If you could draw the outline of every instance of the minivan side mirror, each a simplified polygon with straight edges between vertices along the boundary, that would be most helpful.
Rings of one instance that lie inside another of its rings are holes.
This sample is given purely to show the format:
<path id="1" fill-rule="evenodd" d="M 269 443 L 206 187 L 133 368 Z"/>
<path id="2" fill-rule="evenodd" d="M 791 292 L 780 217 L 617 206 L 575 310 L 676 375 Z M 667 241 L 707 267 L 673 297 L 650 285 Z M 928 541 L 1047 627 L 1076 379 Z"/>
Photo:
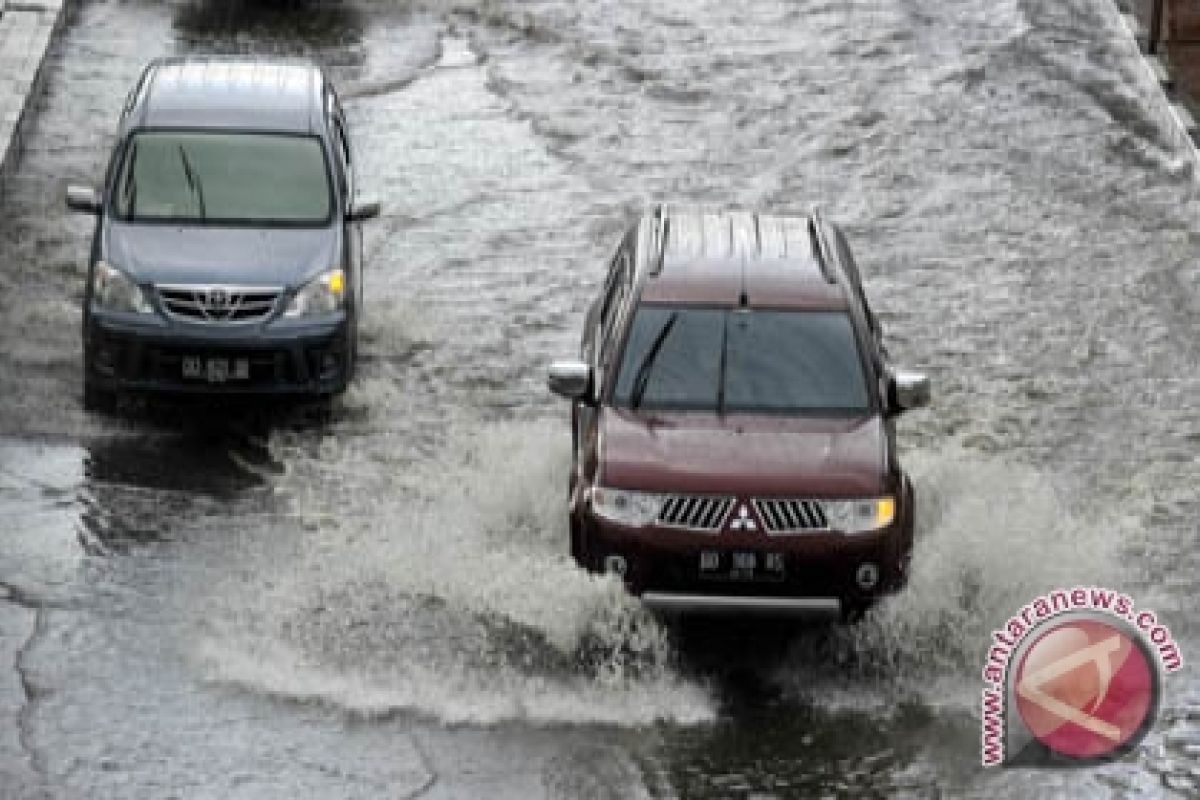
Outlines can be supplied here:
<path id="1" fill-rule="evenodd" d="M 908 410 L 929 405 L 931 398 L 930 381 L 925 374 L 907 370 L 895 370 L 889 376 L 889 400 L 890 412 L 895 414 Z"/>
<path id="2" fill-rule="evenodd" d="M 74 185 L 68 185 L 66 192 L 66 204 L 69 210 L 92 214 L 99 214 L 102 208 L 100 197 L 96 190 L 92 186 Z"/>
<path id="3" fill-rule="evenodd" d="M 586 362 L 575 360 L 565 360 L 552 363 L 548 373 L 548 387 L 554 393 L 565 398 L 575 400 L 583 399 L 591 390 L 592 378 L 592 369 Z"/>
<path id="4" fill-rule="evenodd" d="M 364 200 L 355 202 L 346 210 L 345 217 L 346 221 L 351 222 L 360 222 L 379 216 L 381 208 L 378 200 Z"/>

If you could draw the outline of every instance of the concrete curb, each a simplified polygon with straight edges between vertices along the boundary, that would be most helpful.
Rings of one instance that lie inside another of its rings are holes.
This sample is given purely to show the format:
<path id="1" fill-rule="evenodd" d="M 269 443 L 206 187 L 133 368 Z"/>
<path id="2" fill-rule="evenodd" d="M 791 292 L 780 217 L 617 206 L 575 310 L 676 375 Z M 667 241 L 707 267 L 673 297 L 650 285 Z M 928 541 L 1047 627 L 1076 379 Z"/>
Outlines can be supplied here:
<path id="1" fill-rule="evenodd" d="M 1139 63 L 1144 67 L 1144 80 L 1152 87 L 1151 94 L 1157 92 L 1162 98 L 1166 118 L 1165 122 L 1177 132 L 1180 145 L 1190 156 L 1197 169 L 1193 169 L 1193 178 L 1200 181 L 1200 150 L 1197 143 L 1200 139 L 1200 127 L 1191 113 L 1179 98 L 1177 84 L 1167 63 L 1157 56 L 1148 53 L 1149 35 L 1137 17 L 1122 8 L 1115 2 L 1106 3 L 1117 19 L 1115 24 L 1126 32 L 1130 43 L 1137 54 Z"/>
<path id="2" fill-rule="evenodd" d="M 29 110 L 40 95 L 44 81 L 44 65 L 48 52 L 64 25 L 70 0 L 0 0 L 0 198 L 4 192 L 6 182 L 15 169 L 28 127 Z"/>

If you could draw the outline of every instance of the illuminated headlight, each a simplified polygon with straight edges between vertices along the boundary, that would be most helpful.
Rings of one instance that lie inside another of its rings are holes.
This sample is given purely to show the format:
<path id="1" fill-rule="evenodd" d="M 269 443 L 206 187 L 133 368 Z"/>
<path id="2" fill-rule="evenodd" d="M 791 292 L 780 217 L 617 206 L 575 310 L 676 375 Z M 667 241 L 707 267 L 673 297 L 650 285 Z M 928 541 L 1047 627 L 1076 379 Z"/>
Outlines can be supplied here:
<path id="1" fill-rule="evenodd" d="M 591 501 L 593 510 L 597 515 L 620 524 L 630 526 L 641 526 L 653 523 L 657 518 L 664 501 L 663 495 L 651 493 L 601 487 L 597 486 L 591 490 Z"/>
<path id="2" fill-rule="evenodd" d="M 297 291 L 285 311 L 285 316 L 292 317 L 322 315 L 331 313 L 343 307 L 346 287 L 345 273 L 339 268 L 323 273 Z"/>
<path id="3" fill-rule="evenodd" d="M 127 274 L 104 261 L 98 261 L 95 266 L 92 281 L 92 302 L 95 307 L 107 310 L 148 314 L 154 311 L 141 290 Z"/>
<path id="4" fill-rule="evenodd" d="M 823 501 L 822 506 L 830 528 L 848 533 L 856 533 L 877 530 L 891 524 L 895 516 L 895 499 L 891 497 L 830 501 Z"/>

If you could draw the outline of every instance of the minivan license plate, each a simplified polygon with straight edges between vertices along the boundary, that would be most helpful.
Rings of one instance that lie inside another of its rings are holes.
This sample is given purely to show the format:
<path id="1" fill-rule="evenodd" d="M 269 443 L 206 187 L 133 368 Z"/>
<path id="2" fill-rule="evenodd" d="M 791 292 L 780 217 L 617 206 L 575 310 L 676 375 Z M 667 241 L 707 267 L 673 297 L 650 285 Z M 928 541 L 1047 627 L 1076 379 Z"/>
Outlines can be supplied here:
<path id="1" fill-rule="evenodd" d="M 719 551 L 707 550 L 700 553 L 699 566 L 699 573 L 702 578 L 733 581 L 780 580 L 784 578 L 784 561 L 782 553 L 751 551 Z"/>
<path id="2" fill-rule="evenodd" d="M 233 359 L 225 358 L 203 358 L 195 356 L 189 356 L 182 359 L 182 374 L 185 379 L 204 380 L 210 383 L 222 383 L 249 379 L 249 360 L 244 358 Z"/>

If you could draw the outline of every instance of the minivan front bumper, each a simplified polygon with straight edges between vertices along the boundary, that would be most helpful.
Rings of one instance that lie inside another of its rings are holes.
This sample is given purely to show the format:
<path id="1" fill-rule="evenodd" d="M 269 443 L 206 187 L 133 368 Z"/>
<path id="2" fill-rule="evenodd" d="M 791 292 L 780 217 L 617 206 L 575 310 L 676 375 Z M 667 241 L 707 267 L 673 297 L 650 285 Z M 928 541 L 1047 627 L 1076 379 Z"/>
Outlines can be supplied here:
<path id="1" fill-rule="evenodd" d="M 310 322 L 246 326 L 172 325 L 158 319 L 144 320 L 130 314 L 109 314 L 93 310 L 86 321 L 84 337 L 86 381 L 99 390 L 215 395 L 328 395 L 344 391 L 352 373 L 351 323 L 346 313 Z"/>

